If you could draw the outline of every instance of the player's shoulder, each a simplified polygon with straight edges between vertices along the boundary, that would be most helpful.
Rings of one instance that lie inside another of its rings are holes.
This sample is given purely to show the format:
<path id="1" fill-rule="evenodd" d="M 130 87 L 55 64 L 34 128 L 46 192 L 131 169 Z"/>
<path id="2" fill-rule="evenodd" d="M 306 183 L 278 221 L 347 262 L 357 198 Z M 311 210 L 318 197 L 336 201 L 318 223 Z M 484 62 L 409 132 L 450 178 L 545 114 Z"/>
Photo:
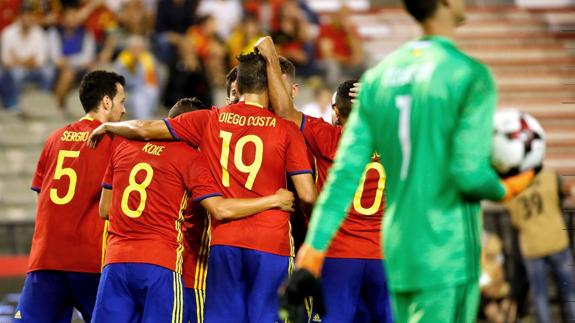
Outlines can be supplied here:
<path id="1" fill-rule="evenodd" d="M 286 120 L 270 112 L 270 117 L 273 117 L 276 122 L 278 128 L 283 131 L 287 133 L 289 135 L 294 133 L 300 133 L 303 128 L 297 126 L 294 122 Z M 304 122 L 308 120 L 305 119 L 305 113 L 304 116 Z"/>
<path id="2" fill-rule="evenodd" d="M 209 117 L 217 113 L 219 109 L 217 107 L 213 107 L 209 109 L 203 109 L 186 112 L 179 115 L 173 118 L 168 118 L 163 120 L 168 120 L 179 119 L 179 120 L 191 118 L 205 117 Z"/>
<path id="3" fill-rule="evenodd" d="M 320 128 L 325 129 L 336 130 L 340 127 L 327 122 L 321 118 L 319 118 L 303 114 L 304 118 L 304 123 L 302 126 L 302 130 L 306 130 L 306 127 L 313 128 Z"/>
<path id="4" fill-rule="evenodd" d="M 156 145 L 155 149 L 161 151 L 163 155 L 165 153 L 166 157 L 173 161 L 177 167 L 186 167 L 188 165 L 196 163 L 198 158 L 201 158 L 202 155 L 199 150 L 189 145 L 184 142 L 178 141 L 163 141 L 161 142 L 151 142 L 150 144 Z"/>
<path id="5" fill-rule="evenodd" d="M 483 77 L 490 77 L 491 73 L 488 67 L 483 63 L 477 59 L 469 55 L 459 48 L 454 42 L 449 42 L 445 41 L 443 42 L 448 45 L 441 46 L 441 48 L 445 53 L 442 63 L 452 70 L 459 70 L 461 74 L 467 74 L 476 77 L 478 76 Z"/>
<path id="6" fill-rule="evenodd" d="M 96 121 L 92 119 L 83 118 L 79 120 L 72 122 L 53 131 L 48 137 L 47 142 L 53 142 L 62 141 L 66 142 L 71 141 L 86 141 L 88 137 L 92 130 L 93 130 L 101 124 L 100 122 L 89 122 L 91 121 Z"/>

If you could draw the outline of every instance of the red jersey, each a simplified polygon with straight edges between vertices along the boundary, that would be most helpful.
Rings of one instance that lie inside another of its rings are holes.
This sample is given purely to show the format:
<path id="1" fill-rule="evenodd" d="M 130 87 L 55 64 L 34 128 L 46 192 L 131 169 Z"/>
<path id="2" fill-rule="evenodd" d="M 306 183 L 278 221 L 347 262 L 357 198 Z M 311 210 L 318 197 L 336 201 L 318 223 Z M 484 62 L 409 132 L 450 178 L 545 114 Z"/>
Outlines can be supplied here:
<path id="1" fill-rule="evenodd" d="M 347 58 L 351 57 L 352 53 L 352 49 L 348 40 L 350 36 L 351 37 L 359 38 L 357 32 L 353 28 L 350 33 L 349 33 L 342 29 L 331 24 L 321 25 L 318 39 L 328 39 L 332 41 L 333 45 L 333 52 L 338 55 Z"/>
<path id="2" fill-rule="evenodd" d="M 104 231 L 105 221 L 99 218 L 99 203 L 101 191 L 100 185 L 110 157 L 113 142 L 106 136 L 95 150 L 85 146 L 90 133 L 102 123 L 89 117 L 85 117 L 80 120 L 62 128 L 50 135 L 40 156 L 31 189 L 38 192 L 37 214 L 28 271 L 45 270 L 55 270 L 92 273 L 100 273 L 102 263 L 102 247 L 105 242 Z"/>
<path id="3" fill-rule="evenodd" d="M 206 284 L 208 256 L 209 255 L 210 227 L 210 219 L 206 210 L 198 203 L 193 203 L 190 199 L 188 209 L 186 213 L 184 225 L 184 244 L 185 246 L 183 279 L 185 288 L 192 288 L 196 290 L 205 290 Z"/>
<path id="4" fill-rule="evenodd" d="M 205 154 L 221 189 L 226 197 L 241 198 L 255 198 L 273 194 L 280 188 L 286 188 L 286 174 L 293 175 L 312 172 L 307 158 L 305 142 L 297 127 L 291 123 L 279 118 L 267 109 L 242 102 L 218 109 L 198 111 L 183 114 L 174 119 L 166 120 L 168 127 L 175 138 L 200 147 Z M 288 213 L 275 208 L 238 220 L 223 222 L 212 219 L 211 245 L 227 245 L 287 256 L 292 254 L 292 248 Z"/>
<path id="5" fill-rule="evenodd" d="M 349 211 L 349 215 L 344 221 L 340 229 L 334 238 L 326 254 L 327 257 L 340 258 L 382 259 L 381 236 L 382 215 L 384 207 L 385 172 L 377 157 L 372 160 L 367 166 Z M 316 183 L 319 191 L 321 190 L 326 180 L 328 171 L 333 162 L 342 133 L 342 127 L 334 126 L 320 119 L 304 115 L 302 127 L 303 133 L 309 148 L 315 156 L 316 172 Z"/>
<path id="6" fill-rule="evenodd" d="M 184 236 L 182 225 L 190 196 L 195 203 L 209 197 L 222 195 L 213 179 L 204 156 L 194 149 L 181 142 L 141 142 L 123 141 L 113 153 L 102 186 L 112 190 L 112 206 L 109 213 L 108 241 L 105 258 L 105 264 L 116 263 L 144 263 L 158 265 L 182 274 L 184 245 Z"/>

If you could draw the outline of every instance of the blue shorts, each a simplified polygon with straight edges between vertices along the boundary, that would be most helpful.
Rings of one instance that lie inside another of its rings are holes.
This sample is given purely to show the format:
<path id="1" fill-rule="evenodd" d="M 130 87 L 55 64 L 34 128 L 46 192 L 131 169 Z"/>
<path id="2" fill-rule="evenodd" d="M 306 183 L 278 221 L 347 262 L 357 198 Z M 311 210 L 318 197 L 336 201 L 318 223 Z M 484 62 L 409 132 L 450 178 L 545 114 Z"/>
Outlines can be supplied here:
<path id="1" fill-rule="evenodd" d="M 184 288 L 184 302 L 185 306 L 184 317 L 184 323 L 200 323 L 204 321 L 204 316 L 205 290 L 194 289 L 192 288 Z"/>
<path id="2" fill-rule="evenodd" d="M 14 319 L 15 323 L 29 322 L 38 323 L 44 322 L 49 323 L 70 322 L 72 317 L 73 308 L 78 309 L 85 321 L 89 322 L 92 316 L 92 312 L 94 307 L 100 274 L 44 270 L 29 272 L 26 277 L 22 293 L 16 311 Z"/>
<path id="3" fill-rule="evenodd" d="M 393 322 L 392 309 L 383 263 L 381 260 L 371 259 L 326 258 L 322 269 L 322 285 L 327 313 L 321 317 L 321 323 L 336 323 L 369 322 L 389 323 Z M 317 313 L 313 312 L 310 322 L 316 322 L 320 319 Z"/>
<path id="4" fill-rule="evenodd" d="M 280 256 L 268 253 L 235 247 L 215 245 L 211 247 L 208 265 L 205 310 L 205 323 L 220 323 L 224 322 L 245 323 L 249 322 L 266 323 L 280 322 L 278 314 L 279 305 L 278 298 L 278 288 L 288 275 L 288 270 L 293 267 L 293 258 L 286 256 Z"/>
<path id="5" fill-rule="evenodd" d="M 184 312 L 184 298 L 183 283 L 181 275 L 163 267 L 150 264 L 138 263 L 115 263 L 104 266 L 100 282 L 92 322 L 95 323 L 152 322 L 183 322 Z"/>

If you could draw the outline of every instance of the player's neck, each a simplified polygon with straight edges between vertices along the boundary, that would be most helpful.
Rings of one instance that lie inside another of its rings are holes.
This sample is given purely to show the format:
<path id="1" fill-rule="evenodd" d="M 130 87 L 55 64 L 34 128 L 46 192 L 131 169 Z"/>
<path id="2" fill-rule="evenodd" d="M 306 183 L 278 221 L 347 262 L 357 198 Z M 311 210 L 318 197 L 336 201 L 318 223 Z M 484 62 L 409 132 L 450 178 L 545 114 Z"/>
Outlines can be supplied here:
<path id="1" fill-rule="evenodd" d="M 106 117 L 104 112 L 103 109 L 99 109 L 96 111 L 89 112 L 83 117 L 86 118 L 90 118 L 94 120 L 96 120 L 102 123 L 104 123 L 108 121 L 107 117 Z"/>
<path id="2" fill-rule="evenodd" d="M 257 106 L 261 106 L 263 108 L 267 107 L 269 104 L 269 100 L 267 96 L 268 95 L 254 94 L 249 93 L 243 95 L 240 100 L 241 101 L 246 102 L 244 103 L 253 105 Z"/>
<path id="3" fill-rule="evenodd" d="M 454 23 L 451 23 L 451 19 L 447 17 L 442 17 L 442 14 L 438 13 L 435 17 L 429 19 L 422 23 L 421 26 L 424 36 L 439 36 L 451 39 L 455 38 L 454 37 L 456 27 Z"/>

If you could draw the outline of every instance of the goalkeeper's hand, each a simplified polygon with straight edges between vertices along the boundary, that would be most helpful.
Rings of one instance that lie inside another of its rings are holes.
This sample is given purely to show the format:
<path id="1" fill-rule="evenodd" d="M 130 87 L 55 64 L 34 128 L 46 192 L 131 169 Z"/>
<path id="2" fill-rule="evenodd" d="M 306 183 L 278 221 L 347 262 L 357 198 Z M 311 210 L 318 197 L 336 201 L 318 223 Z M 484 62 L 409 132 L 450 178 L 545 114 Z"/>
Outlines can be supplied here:
<path id="1" fill-rule="evenodd" d="M 529 186 L 535 176 L 535 170 L 528 170 L 530 171 L 523 172 L 517 175 L 511 176 L 501 181 L 506 190 L 506 194 L 502 201 L 506 202 L 510 200 L 519 194 Z"/>
<path id="2" fill-rule="evenodd" d="M 311 246 L 304 244 L 298 253 L 296 264 L 297 269 L 293 275 L 284 283 L 280 289 L 280 315 L 281 319 L 290 321 L 296 323 L 307 322 L 305 303 L 305 299 L 309 297 L 313 298 L 313 308 L 320 316 L 325 314 L 325 308 L 321 284 L 318 278 L 320 274 L 325 254 L 312 248 Z"/>

